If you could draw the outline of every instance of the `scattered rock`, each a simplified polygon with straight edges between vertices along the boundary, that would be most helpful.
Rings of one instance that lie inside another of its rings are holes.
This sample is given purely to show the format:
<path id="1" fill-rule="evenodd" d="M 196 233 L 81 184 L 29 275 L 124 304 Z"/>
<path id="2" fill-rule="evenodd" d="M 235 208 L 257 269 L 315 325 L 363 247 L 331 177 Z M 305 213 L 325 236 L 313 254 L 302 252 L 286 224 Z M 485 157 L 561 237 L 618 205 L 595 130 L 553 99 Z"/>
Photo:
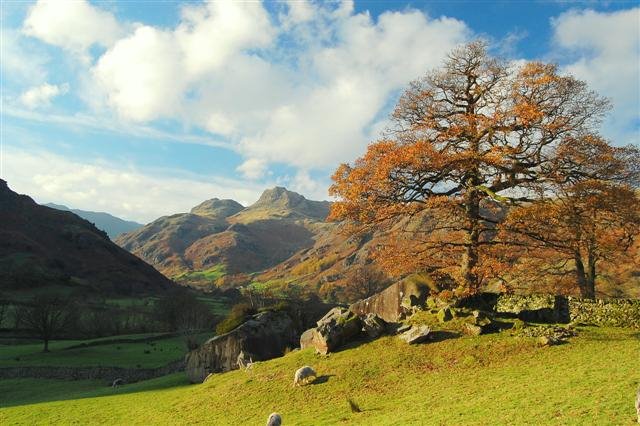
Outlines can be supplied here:
<path id="1" fill-rule="evenodd" d="M 387 323 L 375 314 L 370 313 L 360 320 L 362 320 L 362 330 L 370 339 L 374 339 L 379 337 L 385 333 L 387 327 Z"/>
<path id="2" fill-rule="evenodd" d="M 429 339 L 429 335 L 431 331 L 430 327 L 426 325 L 419 325 L 421 326 L 410 327 L 412 328 L 400 335 L 399 337 L 409 344 L 416 344 L 421 343 Z"/>
<path id="3" fill-rule="evenodd" d="M 362 328 L 362 321 L 357 315 L 348 309 L 337 307 L 332 309 L 321 319 L 317 323 L 317 327 L 304 332 L 300 338 L 300 346 L 302 350 L 309 347 L 314 347 L 319 354 L 326 354 L 334 351 L 341 346 L 357 337 L 360 333 Z"/>
<path id="4" fill-rule="evenodd" d="M 477 336 L 481 334 L 482 334 L 483 330 L 481 326 L 469 323 L 465 323 L 462 330 L 465 334 L 473 336 Z"/>
<path id="5" fill-rule="evenodd" d="M 210 339 L 197 349 L 188 353 L 186 357 L 186 372 L 189 379 L 192 383 L 201 383 L 209 374 L 233 370 L 238 368 L 237 360 L 241 352 L 251 355 L 253 361 L 262 361 L 282 356 L 287 347 L 295 347 L 298 339 L 298 332 L 291 317 L 285 311 L 266 311 L 253 316 L 247 321 L 230 332 Z"/>
<path id="6" fill-rule="evenodd" d="M 541 336 L 539 337 L 538 338 L 538 343 L 542 346 L 549 346 L 558 345 L 560 344 L 564 341 L 553 336 Z"/>
<path id="7" fill-rule="evenodd" d="M 404 324 L 402 325 L 396 329 L 396 333 L 399 334 L 401 334 L 407 331 L 412 328 L 412 325 L 410 324 Z"/>

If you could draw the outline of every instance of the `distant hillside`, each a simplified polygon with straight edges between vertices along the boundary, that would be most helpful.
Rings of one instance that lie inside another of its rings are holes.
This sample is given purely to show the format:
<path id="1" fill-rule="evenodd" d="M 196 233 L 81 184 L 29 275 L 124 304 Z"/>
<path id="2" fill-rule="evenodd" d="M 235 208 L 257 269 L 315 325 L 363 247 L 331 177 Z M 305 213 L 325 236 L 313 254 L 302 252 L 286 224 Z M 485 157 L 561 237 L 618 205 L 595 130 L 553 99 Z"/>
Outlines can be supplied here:
<path id="1" fill-rule="evenodd" d="M 116 241 L 119 245 L 146 260 L 167 275 L 185 283 L 195 281 L 209 283 L 225 274 L 251 273 L 269 268 L 285 260 L 301 249 L 313 246 L 316 235 L 327 226 L 324 222 L 331 203 L 308 200 L 301 195 L 281 187 L 277 187 L 265 191 L 257 202 L 245 208 L 233 200 L 208 200 L 193 208 L 191 212 L 162 217 L 138 230 L 120 236 Z"/>
<path id="2" fill-rule="evenodd" d="M 70 291 L 125 295 L 157 292 L 174 287 L 173 283 L 145 262 L 112 243 L 105 233 L 97 229 L 94 225 L 72 213 L 38 205 L 26 195 L 20 195 L 10 190 L 5 181 L 0 179 L 0 291 L 24 290 L 52 286 L 65 287 Z"/>
<path id="3" fill-rule="evenodd" d="M 72 209 L 66 206 L 52 203 L 48 203 L 43 206 L 65 211 L 70 211 L 83 218 L 93 223 L 97 228 L 105 231 L 112 240 L 121 234 L 133 231 L 143 226 L 144 225 L 133 221 L 127 221 L 114 216 L 105 212 L 99 212 L 87 211 L 76 209 Z"/>

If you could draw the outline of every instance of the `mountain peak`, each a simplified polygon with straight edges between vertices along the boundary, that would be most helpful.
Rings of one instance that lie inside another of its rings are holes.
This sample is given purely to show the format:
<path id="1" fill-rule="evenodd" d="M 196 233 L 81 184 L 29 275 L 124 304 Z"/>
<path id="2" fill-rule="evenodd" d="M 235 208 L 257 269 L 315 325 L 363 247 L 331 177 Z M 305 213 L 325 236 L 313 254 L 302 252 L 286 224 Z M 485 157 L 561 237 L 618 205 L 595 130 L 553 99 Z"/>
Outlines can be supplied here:
<path id="1" fill-rule="evenodd" d="M 244 207 L 239 203 L 230 199 L 223 199 L 213 198 L 203 202 L 191 209 L 190 213 L 202 216 L 225 218 L 241 211 Z"/>
<path id="2" fill-rule="evenodd" d="M 252 206 L 260 206 L 264 207 L 268 206 L 277 207 L 291 208 L 308 200 L 305 197 L 295 192 L 290 191 L 283 187 L 276 186 L 275 187 L 264 191 L 257 202 Z"/>

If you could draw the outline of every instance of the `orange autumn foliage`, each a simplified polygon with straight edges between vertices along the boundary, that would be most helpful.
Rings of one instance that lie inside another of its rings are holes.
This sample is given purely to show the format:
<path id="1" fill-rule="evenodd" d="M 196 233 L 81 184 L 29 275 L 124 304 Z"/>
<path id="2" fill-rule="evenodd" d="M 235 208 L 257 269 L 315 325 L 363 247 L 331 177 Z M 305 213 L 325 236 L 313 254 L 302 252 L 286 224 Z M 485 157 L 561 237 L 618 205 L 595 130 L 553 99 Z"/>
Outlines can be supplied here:
<path id="1" fill-rule="evenodd" d="M 379 248 L 379 261 L 389 270 L 417 270 L 428 271 L 455 283 L 458 293 L 474 292 L 489 280 L 500 276 L 509 265 L 494 254 L 496 246 L 505 244 L 496 239 L 496 227 L 508 207 L 542 198 L 548 185 L 574 172 L 568 163 L 558 162 L 558 156 L 568 140 L 579 139 L 588 145 L 589 139 L 582 139 L 599 121 L 608 107 L 607 101 L 588 89 L 585 83 L 570 76 L 559 75 L 556 65 L 534 62 L 516 67 L 488 55 L 484 42 L 474 42 L 452 51 L 442 67 L 411 83 L 398 102 L 391 118 L 393 124 L 384 138 L 371 144 L 364 155 L 352 164 L 342 164 L 334 174 L 330 193 L 339 199 L 332 207 L 330 218 L 337 220 L 350 219 L 363 229 L 388 227 L 410 217 L 406 227 L 389 235 L 388 241 Z"/>

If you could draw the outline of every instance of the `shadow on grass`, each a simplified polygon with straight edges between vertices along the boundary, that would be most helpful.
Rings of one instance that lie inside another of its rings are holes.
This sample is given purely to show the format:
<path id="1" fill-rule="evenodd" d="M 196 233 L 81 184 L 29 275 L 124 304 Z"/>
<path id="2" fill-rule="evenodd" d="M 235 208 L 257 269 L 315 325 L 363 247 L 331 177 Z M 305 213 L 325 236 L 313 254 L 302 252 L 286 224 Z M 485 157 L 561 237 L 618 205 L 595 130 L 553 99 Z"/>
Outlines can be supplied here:
<path id="1" fill-rule="evenodd" d="M 117 388 L 113 388 L 107 385 L 104 380 L 86 380 L 80 381 L 24 378 L 16 379 L 5 379 L 0 381 L 0 408 L 4 408 L 41 403 L 103 397 L 183 387 L 191 385 L 183 371 L 182 372 L 121 386 Z"/>
<path id="2" fill-rule="evenodd" d="M 312 385 L 317 385 L 327 383 L 331 377 L 335 377 L 336 376 L 332 374 L 330 375 L 323 375 L 319 376 L 313 381 L 308 384 Z"/>

